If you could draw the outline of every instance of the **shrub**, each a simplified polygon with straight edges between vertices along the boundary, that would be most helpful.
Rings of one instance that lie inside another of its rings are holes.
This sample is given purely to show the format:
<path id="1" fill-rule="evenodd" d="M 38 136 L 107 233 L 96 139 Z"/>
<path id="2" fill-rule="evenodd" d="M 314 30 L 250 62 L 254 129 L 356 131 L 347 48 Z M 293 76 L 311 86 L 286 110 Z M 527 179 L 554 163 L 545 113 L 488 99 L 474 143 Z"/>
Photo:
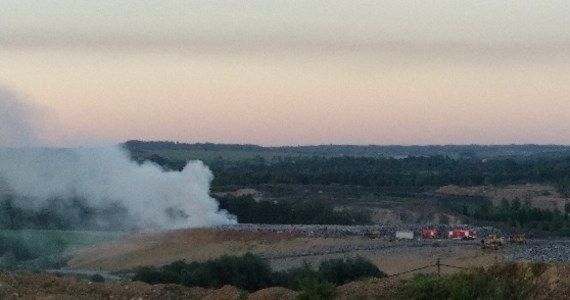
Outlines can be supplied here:
<path id="1" fill-rule="evenodd" d="M 318 279 L 319 277 L 318 272 L 312 269 L 310 264 L 305 261 L 302 266 L 288 269 L 288 270 L 274 273 L 274 283 L 279 286 L 290 288 L 296 290 L 300 290 L 302 282 L 308 279 Z"/>
<path id="2" fill-rule="evenodd" d="M 335 284 L 324 281 L 320 281 L 315 278 L 307 278 L 302 280 L 300 293 L 298 295 L 298 300 L 323 300 L 330 299 L 334 295 L 335 291 Z"/>
<path id="3" fill-rule="evenodd" d="M 167 283 L 180 283 L 176 280 L 173 280 L 164 274 L 166 273 L 153 267 L 141 267 L 136 270 L 135 274 L 132 279 L 134 281 L 140 281 L 145 282 L 150 284 Z"/>
<path id="4" fill-rule="evenodd" d="M 367 277 L 382 277 L 387 275 L 370 262 L 361 257 L 322 261 L 317 272 L 307 263 L 300 267 L 273 273 L 267 260 L 259 256 L 248 253 L 241 256 L 231 256 L 225 255 L 213 260 L 199 263 L 198 262 L 186 263 L 181 260 L 159 268 L 151 267 L 145 267 L 137 269 L 133 281 L 143 281 L 151 284 L 164 283 L 172 283 L 210 288 L 218 288 L 224 285 L 232 285 L 248 291 L 253 291 L 270 286 L 281 286 L 297 290 L 303 289 L 303 283 L 309 284 L 308 287 L 317 287 L 325 289 L 326 285 L 322 288 L 320 284 L 326 282 L 334 286 Z"/>
<path id="5" fill-rule="evenodd" d="M 544 262 L 534 262 L 530 264 L 530 269 L 533 275 L 533 276 L 537 277 L 539 276 L 548 268 L 548 264 L 547 264 Z"/>
<path id="6" fill-rule="evenodd" d="M 407 299 L 414 300 L 448 299 L 450 293 L 449 289 L 446 285 L 444 278 L 431 274 L 418 274 L 413 277 L 404 287 L 404 293 Z"/>
<path id="7" fill-rule="evenodd" d="M 272 273 L 268 262 L 264 259 L 249 253 L 242 256 L 231 256 L 225 255 L 219 258 L 200 263 L 195 262 L 187 263 L 180 261 L 175 262 L 157 269 L 153 267 L 146 267 L 138 269 L 133 278 L 134 281 L 143 281 L 151 284 L 162 283 L 173 283 L 182 284 L 188 286 L 197 286 L 209 288 L 218 288 L 224 285 L 233 285 L 239 288 L 251 291 L 263 288 L 272 284 Z"/>
<path id="8" fill-rule="evenodd" d="M 105 282 L 105 278 L 100 274 L 95 274 L 93 275 L 88 279 L 93 282 L 97 282 L 101 283 Z"/>
<path id="9" fill-rule="evenodd" d="M 360 256 L 354 258 L 326 260 L 321 263 L 318 271 L 320 278 L 333 283 L 337 285 L 341 285 L 348 282 L 370 277 L 375 277 L 379 278 L 387 276 L 386 274 L 378 269 L 374 264 Z"/>
<path id="10" fill-rule="evenodd" d="M 507 263 L 503 264 L 496 264 L 487 269 L 481 268 L 476 268 L 466 272 L 462 272 L 457 274 L 440 276 L 433 274 L 420 274 L 415 276 L 404 285 L 404 294 L 406 299 L 420 300 L 427 299 L 449 299 L 453 300 L 468 299 L 490 299 L 519 300 L 528 299 L 537 286 L 532 280 L 541 274 L 545 268 L 542 264 L 530 265 L 527 269 L 524 265 L 512 263 Z"/>

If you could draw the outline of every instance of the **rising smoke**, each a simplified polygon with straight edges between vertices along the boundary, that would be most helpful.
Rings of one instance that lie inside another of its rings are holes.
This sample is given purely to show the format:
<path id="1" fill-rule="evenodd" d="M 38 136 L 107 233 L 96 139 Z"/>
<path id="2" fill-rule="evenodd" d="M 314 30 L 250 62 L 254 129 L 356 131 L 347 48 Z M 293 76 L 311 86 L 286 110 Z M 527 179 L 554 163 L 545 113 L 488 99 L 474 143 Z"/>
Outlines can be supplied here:
<path id="1" fill-rule="evenodd" d="M 200 161 L 189 162 L 181 172 L 165 171 L 159 166 L 150 162 L 139 164 L 131 160 L 128 152 L 119 146 L 96 148 L 78 148 L 68 149 L 46 148 L 12 148 L 17 146 L 34 144 L 34 131 L 30 121 L 29 106 L 13 93 L 0 89 L 0 193 L 0 197 L 11 199 L 10 207 L 24 211 L 23 215 L 33 216 L 49 214 L 55 214 L 67 224 L 81 224 L 88 227 L 107 228 L 112 225 L 125 228 L 156 229 L 198 227 L 235 223 L 235 218 L 218 209 L 218 203 L 209 196 L 209 187 L 214 174 Z"/>
<path id="2" fill-rule="evenodd" d="M 38 118 L 37 110 L 20 99 L 14 94 L 7 90 L 0 87 L 0 146 L 9 146 L 13 147 L 28 146 L 32 145 L 33 142 L 39 139 L 36 135 L 36 131 L 34 127 L 34 119 Z"/>

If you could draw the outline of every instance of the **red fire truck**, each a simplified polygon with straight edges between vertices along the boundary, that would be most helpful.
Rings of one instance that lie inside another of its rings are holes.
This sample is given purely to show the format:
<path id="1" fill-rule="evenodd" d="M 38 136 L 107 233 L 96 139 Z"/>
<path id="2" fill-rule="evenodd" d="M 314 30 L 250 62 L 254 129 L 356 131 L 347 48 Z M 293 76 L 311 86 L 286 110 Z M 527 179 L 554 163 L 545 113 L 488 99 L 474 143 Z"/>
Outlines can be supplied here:
<path id="1" fill-rule="evenodd" d="M 448 237 L 451 239 L 471 240 L 473 240 L 477 238 L 477 233 L 473 230 L 450 230 L 449 233 Z"/>
<path id="2" fill-rule="evenodd" d="M 421 232 L 421 234 L 422 238 L 427 239 L 437 239 L 441 238 L 441 235 L 439 230 L 435 229 L 423 229 Z"/>

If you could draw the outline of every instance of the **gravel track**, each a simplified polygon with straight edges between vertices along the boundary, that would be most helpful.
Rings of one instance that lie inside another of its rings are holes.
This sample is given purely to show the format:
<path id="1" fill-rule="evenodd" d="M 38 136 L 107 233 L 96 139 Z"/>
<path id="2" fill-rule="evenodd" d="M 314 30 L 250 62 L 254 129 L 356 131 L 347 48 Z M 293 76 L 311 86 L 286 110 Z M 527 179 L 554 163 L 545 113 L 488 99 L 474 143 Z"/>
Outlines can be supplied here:
<path id="1" fill-rule="evenodd" d="M 216 227 L 224 230 L 231 231 L 254 232 L 280 232 L 291 233 L 310 237 L 329 238 L 339 238 L 349 236 L 363 236 L 372 234 L 380 238 L 394 238 L 396 231 L 413 231 L 415 237 L 419 238 L 422 229 L 429 228 L 437 229 L 444 233 L 453 229 L 466 229 L 475 230 L 479 236 L 486 236 L 489 234 L 502 234 L 499 230 L 493 227 L 478 227 L 470 225 L 453 226 L 443 225 L 408 224 L 394 225 L 293 225 L 285 224 L 281 225 L 255 224 L 240 224 L 236 225 L 227 225 Z"/>
<path id="2" fill-rule="evenodd" d="M 525 245 L 518 245 L 514 251 L 510 254 L 505 256 L 506 261 L 538 261 L 550 263 L 570 263 L 570 240 L 531 240 Z"/>

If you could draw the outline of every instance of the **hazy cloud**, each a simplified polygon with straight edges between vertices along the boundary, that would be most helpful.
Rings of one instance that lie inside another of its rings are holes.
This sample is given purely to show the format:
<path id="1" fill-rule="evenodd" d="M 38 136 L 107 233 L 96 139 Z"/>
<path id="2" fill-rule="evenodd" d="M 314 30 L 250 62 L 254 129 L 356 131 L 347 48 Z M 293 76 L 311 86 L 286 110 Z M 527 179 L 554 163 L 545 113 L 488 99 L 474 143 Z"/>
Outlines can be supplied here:
<path id="1" fill-rule="evenodd" d="M 6 89 L 0 87 L 0 147 L 14 147 L 29 146 L 37 144 L 38 140 L 38 136 L 36 135 L 35 118 L 39 117 L 39 111 L 35 109 L 14 93 Z"/>
<path id="2" fill-rule="evenodd" d="M 153 51 L 178 51 L 194 53 L 239 54 L 376 55 L 388 54 L 410 57 L 504 58 L 519 57 L 568 57 L 570 48 L 570 34 L 566 29 L 570 5 L 565 1 L 538 2 L 534 1 L 479 1 L 466 3 L 454 1 L 360 1 L 356 3 L 341 1 L 247 1 L 171 1 L 159 4 L 129 0 L 119 2 L 106 0 L 96 1 L 41 1 L 7 0 L 0 9 L 0 43 L 0 48 L 48 48 L 90 50 Z"/>
<path id="3" fill-rule="evenodd" d="M 206 36 L 163 37 L 135 35 L 72 35 L 68 34 L 54 35 L 34 35 L 27 36 L 0 36 L 0 48 L 9 49 L 57 49 L 87 51 L 113 51 L 179 53 L 197 53 L 225 55 L 242 54 L 258 55 L 262 54 L 273 55 L 337 55 L 376 56 L 387 55 L 414 58 L 438 58 L 483 59 L 534 58 L 570 58 L 570 40 L 489 42 L 480 41 L 424 40 L 387 39 L 381 37 L 374 39 L 364 39 L 345 37 L 278 35 Z"/>

